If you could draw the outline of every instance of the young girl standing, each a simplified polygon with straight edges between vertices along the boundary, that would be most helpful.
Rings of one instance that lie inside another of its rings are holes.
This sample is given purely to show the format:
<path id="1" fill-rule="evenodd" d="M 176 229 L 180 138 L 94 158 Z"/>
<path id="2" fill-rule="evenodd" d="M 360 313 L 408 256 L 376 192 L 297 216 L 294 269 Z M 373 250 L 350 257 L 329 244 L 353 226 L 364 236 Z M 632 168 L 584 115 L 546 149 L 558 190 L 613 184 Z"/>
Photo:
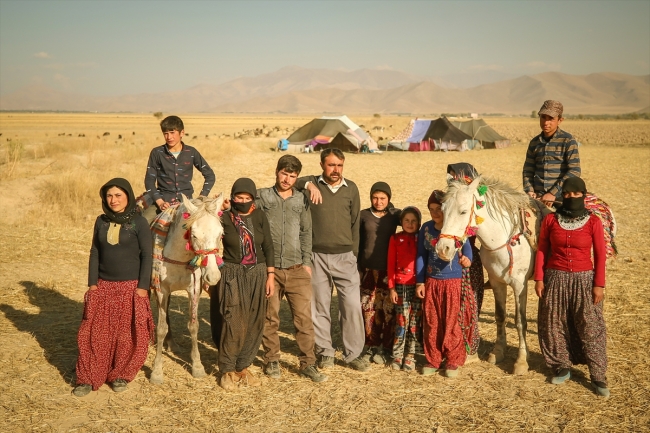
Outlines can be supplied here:
<path id="1" fill-rule="evenodd" d="M 415 371 L 415 360 L 414 356 L 417 342 L 417 336 L 420 332 L 421 326 L 421 300 L 415 296 L 416 269 L 415 265 L 417 253 L 417 236 L 421 223 L 421 212 L 415 207 L 407 207 L 400 213 L 400 221 L 403 231 L 392 235 L 389 242 L 387 264 L 388 284 L 391 302 L 395 305 L 395 318 L 396 322 L 393 349 L 393 362 L 391 367 L 395 370 Z"/>
<path id="2" fill-rule="evenodd" d="M 463 244 L 460 254 L 456 254 L 450 262 L 444 261 L 436 255 L 435 247 L 443 226 L 444 218 L 441 207 L 442 191 L 436 190 L 431 195 L 428 201 L 428 207 L 432 220 L 422 225 L 418 238 L 417 275 L 416 295 L 423 299 L 423 345 L 427 363 L 422 370 L 423 376 L 434 374 L 440 367 L 443 359 L 446 359 L 445 375 L 450 378 L 458 376 L 458 368 L 464 364 L 466 357 L 465 342 L 458 318 L 460 310 L 462 267 L 467 268 L 471 265 L 472 253 L 469 241 Z"/>

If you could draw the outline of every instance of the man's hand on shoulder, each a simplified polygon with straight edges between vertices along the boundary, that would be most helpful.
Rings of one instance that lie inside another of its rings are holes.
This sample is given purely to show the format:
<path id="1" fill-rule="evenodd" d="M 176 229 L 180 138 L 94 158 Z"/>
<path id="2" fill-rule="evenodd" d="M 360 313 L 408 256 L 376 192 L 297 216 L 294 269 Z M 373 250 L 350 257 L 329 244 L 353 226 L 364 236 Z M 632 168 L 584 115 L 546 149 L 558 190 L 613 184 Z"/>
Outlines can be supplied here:
<path id="1" fill-rule="evenodd" d="M 314 204 L 321 204 L 322 202 L 322 195 L 320 191 L 316 185 L 312 182 L 310 182 L 304 187 L 309 191 L 311 202 Z"/>

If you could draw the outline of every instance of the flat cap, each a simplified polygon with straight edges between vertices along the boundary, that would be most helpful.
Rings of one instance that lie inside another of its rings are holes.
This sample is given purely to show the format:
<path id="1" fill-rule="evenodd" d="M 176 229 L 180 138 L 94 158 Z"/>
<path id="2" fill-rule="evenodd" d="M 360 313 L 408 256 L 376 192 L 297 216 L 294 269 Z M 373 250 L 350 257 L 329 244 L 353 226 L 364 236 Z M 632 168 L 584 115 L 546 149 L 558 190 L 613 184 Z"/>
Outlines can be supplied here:
<path id="1" fill-rule="evenodd" d="M 554 117 L 562 117 L 563 111 L 563 106 L 561 102 L 553 100 L 546 100 L 543 104 L 538 113 L 540 115 L 545 114 Z"/>

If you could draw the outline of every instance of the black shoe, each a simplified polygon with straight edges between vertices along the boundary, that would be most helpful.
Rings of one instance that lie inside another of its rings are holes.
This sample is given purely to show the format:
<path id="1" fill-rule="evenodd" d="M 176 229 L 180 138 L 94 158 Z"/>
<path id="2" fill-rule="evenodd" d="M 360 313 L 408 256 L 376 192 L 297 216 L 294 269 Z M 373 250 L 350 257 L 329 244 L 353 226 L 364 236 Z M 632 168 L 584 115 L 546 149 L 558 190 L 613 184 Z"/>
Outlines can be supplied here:
<path id="1" fill-rule="evenodd" d="M 302 376 L 308 378 L 317 383 L 327 381 L 328 377 L 317 370 L 316 366 L 310 365 L 300 370 L 299 373 Z"/>
<path id="2" fill-rule="evenodd" d="M 321 355 L 319 360 L 318 363 L 318 368 L 323 369 L 334 367 L 335 363 L 335 359 L 333 356 Z"/>
<path id="3" fill-rule="evenodd" d="M 281 373 L 280 366 L 278 361 L 269 361 L 264 368 L 264 373 L 269 377 L 274 379 L 278 379 L 281 377 Z"/>
<path id="4" fill-rule="evenodd" d="M 362 372 L 368 371 L 370 369 L 370 365 L 361 357 L 359 357 L 346 364 L 350 367 L 355 370 Z"/>
<path id="5" fill-rule="evenodd" d="M 74 388 L 72 392 L 75 396 L 79 397 L 83 397 L 87 395 L 91 392 L 92 388 L 92 386 L 88 384 L 79 384 Z"/>
<path id="6" fill-rule="evenodd" d="M 127 381 L 123 379 L 118 378 L 111 383 L 112 388 L 114 392 L 122 392 L 126 390 L 127 388 Z"/>

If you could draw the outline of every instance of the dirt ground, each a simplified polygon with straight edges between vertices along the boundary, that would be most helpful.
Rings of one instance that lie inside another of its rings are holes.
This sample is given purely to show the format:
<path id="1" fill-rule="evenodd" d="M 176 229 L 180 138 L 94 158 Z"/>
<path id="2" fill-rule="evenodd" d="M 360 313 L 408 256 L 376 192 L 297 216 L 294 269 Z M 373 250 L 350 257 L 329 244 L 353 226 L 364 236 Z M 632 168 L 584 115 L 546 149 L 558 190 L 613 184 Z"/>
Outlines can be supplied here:
<path id="1" fill-rule="evenodd" d="M 0 113 L 0 204 L 0 431 L 15 432 L 174 432 L 197 431 L 250 432 L 267 431 L 467 432 L 502 431 L 520 432 L 650 431 L 650 360 L 647 353 L 650 325 L 650 257 L 648 217 L 643 216 L 650 184 L 650 122 L 565 122 L 563 129 L 580 131 L 582 168 L 587 187 L 611 205 L 620 228 L 616 240 L 620 255 L 608 268 L 605 313 L 608 330 L 608 375 L 612 396 L 608 399 L 599 398 L 591 391 L 586 366 L 577 366 L 572 380 L 561 386 L 552 385 L 537 342 L 537 300 L 530 284 L 528 303 L 530 372 L 522 376 L 511 375 L 517 345 L 512 295 L 508 301 L 508 359 L 496 366 L 483 361 L 463 367 L 457 379 L 398 372 L 374 364 L 370 372 L 360 374 L 339 364 L 328 372 L 329 381 L 318 385 L 297 376 L 298 358 L 288 306 L 283 304 L 281 333 L 283 377 L 276 381 L 262 377 L 263 387 L 226 393 L 217 385 L 216 352 L 210 337 L 208 297 L 204 295 L 199 308 L 201 356 L 209 376 L 193 380 L 189 371 L 189 342 L 186 295 L 173 295 L 170 316 L 180 352 L 165 356 L 165 384 L 156 387 L 148 382 L 154 351 L 152 347 L 146 364 L 126 392 L 115 395 L 107 385 L 81 400 L 71 395 L 77 351 L 76 334 L 81 318 L 93 219 L 101 212 L 98 189 L 108 178 L 122 176 L 130 180 L 136 191 L 141 190 L 149 150 L 162 142 L 156 119 L 148 115 L 61 115 Z M 344 175 L 359 184 L 363 206 L 369 206 L 369 187 L 379 179 L 391 184 L 395 206 L 418 205 L 422 210 L 432 189 L 444 187 L 446 164 L 464 161 L 519 188 L 526 143 L 538 129 L 534 119 L 495 119 L 487 121 L 519 143 L 507 149 L 465 152 L 387 152 L 380 155 L 347 154 Z M 298 116 L 270 117 L 184 115 L 188 139 L 208 160 L 217 174 L 216 192 L 228 193 L 235 178 L 249 176 L 260 186 L 271 186 L 278 154 L 269 150 L 278 138 L 253 138 L 245 140 L 219 140 L 214 136 L 268 124 L 295 127 L 310 119 Z M 485 360 L 495 340 L 493 293 L 487 291 L 480 323 L 482 341 L 479 353 Z M 394 133 L 404 128 L 408 118 L 362 119 L 358 123 L 392 125 Z M 296 154 L 304 164 L 303 174 L 318 174 L 318 155 Z M 260 356 L 252 370 L 261 375 Z M 337 345 L 342 343 L 335 327 Z"/>

